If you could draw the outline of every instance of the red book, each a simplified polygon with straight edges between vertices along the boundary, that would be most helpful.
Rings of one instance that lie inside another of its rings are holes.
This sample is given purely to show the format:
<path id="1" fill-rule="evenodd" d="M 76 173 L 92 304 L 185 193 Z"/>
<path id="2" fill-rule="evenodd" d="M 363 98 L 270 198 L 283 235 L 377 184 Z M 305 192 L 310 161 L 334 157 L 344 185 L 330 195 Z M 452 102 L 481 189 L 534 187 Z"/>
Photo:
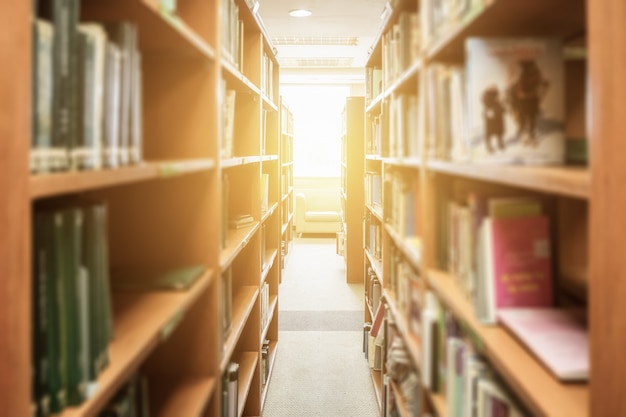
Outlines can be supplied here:
<path id="1" fill-rule="evenodd" d="M 548 307 L 552 305 L 553 295 L 553 287 L 551 269 L 549 226 L 547 217 L 539 215 L 507 218 L 485 218 L 482 227 L 479 282 L 476 298 L 476 308 L 478 319 L 486 323 L 495 323 L 498 310 L 502 308 L 519 307 Z"/>

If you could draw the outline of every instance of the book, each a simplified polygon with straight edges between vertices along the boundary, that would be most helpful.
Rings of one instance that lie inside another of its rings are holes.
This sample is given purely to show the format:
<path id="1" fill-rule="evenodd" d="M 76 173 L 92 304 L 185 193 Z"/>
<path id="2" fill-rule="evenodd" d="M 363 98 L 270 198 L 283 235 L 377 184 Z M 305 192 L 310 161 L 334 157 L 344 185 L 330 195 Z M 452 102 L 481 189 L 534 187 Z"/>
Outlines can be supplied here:
<path id="1" fill-rule="evenodd" d="M 55 152 L 60 152 L 52 148 L 52 134 L 53 122 L 52 118 L 53 90 L 53 69 L 54 29 L 51 23 L 42 19 L 36 19 L 33 28 L 33 42 L 34 46 L 33 63 L 33 102 L 34 106 L 32 114 L 33 119 L 32 124 L 33 129 L 30 156 L 30 170 L 34 173 L 47 173 L 54 169 Z M 61 158 L 64 150 L 60 150 Z"/>
<path id="2" fill-rule="evenodd" d="M 564 93 L 564 68 L 562 52 L 562 42 L 556 38 L 538 38 L 468 38 L 465 43 L 466 61 L 466 79 L 468 118 L 468 135 L 466 139 L 472 162 L 539 165 L 563 164 L 565 155 Z"/>
<path id="3" fill-rule="evenodd" d="M 104 103 L 105 115 L 102 121 L 102 129 L 104 134 L 103 155 L 102 165 L 107 168 L 115 168 L 119 166 L 120 132 L 120 113 L 119 109 L 121 105 L 121 72 L 122 56 L 120 50 L 115 44 L 108 42 L 106 46 L 105 57 L 105 82 Z"/>
<path id="4" fill-rule="evenodd" d="M 137 267 L 117 268 L 111 269 L 111 279 L 112 289 L 116 291 L 170 290 L 183 291 L 187 290 L 202 276 L 206 269 L 205 265 L 185 265 L 187 266 L 169 267 Z"/>
<path id="5" fill-rule="evenodd" d="M 525 216 L 510 218 L 485 218 L 482 223 L 479 239 L 478 272 L 474 302 L 478 319 L 486 324 L 495 324 L 497 312 L 500 308 L 521 307 L 547 307 L 552 305 L 553 297 L 550 248 L 549 226 L 547 216 Z"/>
<path id="6" fill-rule="evenodd" d="M 589 376 L 589 348 L 588 331 L 585 321 L 585 310 L 573 308 L 516 308 L 500 310 L 498 314 L 499 321 L 533 353 L 550 372 L 562 381 L 586 381 Z"/>
<path id="7" fill-rule="evenodd" d="M 228 224 L 229 228 L 234 229 L 238 229 L 250 226 L 255 222 L 254 218 L 249 214 L 239 214 L 235 215 L 228 219 Z"/>

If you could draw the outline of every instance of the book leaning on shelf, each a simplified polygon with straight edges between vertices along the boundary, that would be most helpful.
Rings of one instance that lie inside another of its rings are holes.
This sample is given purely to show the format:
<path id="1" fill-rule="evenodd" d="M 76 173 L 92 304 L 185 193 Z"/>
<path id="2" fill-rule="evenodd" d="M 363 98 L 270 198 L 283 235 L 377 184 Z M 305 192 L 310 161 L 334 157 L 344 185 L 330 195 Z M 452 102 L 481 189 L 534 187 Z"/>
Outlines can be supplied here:
<path id="1" fill-rule="evenodd" d="M 557 38 L 469 38 L 465 43 L 466 59 L 466 76 L 468 123 L 467 145 L 471 160 L 475 162 L 536 165 L 563 164 L 565 156 L 564 77 L 563 44 Z"/>
<path id="2" fill-rule="evenodd" d="M 33 401 L 39 415 L 61 412 L 66 406 L 78 406 L 98 389 L 97 380 L 100 373 L 107 367 L 109 360 L 108 345 L 113 336 L 112 314 L 109 285 L 107 227 L 107 210 L 105 204 L 73 201 L 49 201 L 36 206 L 33 221 L 34 240 L 33 261 L 34 282 L 33 365 L 34 372 Z"/>

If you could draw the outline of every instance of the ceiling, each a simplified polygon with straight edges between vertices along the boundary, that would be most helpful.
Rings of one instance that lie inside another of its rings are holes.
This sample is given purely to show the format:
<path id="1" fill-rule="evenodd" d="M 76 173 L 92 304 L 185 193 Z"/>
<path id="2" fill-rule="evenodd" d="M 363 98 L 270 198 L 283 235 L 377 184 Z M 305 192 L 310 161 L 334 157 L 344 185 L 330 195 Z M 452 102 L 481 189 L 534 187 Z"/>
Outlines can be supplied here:
<path id="1" fill-rule="evenodd" d="M 337 73 L 353 73 L 358 70 L 361 75 L 370 49 L 379 30 L 382 12 L 387 1 L 383 0 L 259 0 L 258 14 L 260 15 L 266 30 L 276 49 L 281 71 L 286 70 L 311 72 L 317 70 L 333 71 Z M 304 8 L 312 11 L 312 16 L 297 18 L 289 16 L 288 11 L 298 8 Z"/>

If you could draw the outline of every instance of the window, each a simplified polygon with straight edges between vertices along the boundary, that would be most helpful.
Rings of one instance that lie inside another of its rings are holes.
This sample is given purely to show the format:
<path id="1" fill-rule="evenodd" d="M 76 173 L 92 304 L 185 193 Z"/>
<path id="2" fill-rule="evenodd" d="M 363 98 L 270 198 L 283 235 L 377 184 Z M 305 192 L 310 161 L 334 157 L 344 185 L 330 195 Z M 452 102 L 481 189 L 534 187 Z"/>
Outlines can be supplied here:
<path id="1" fill-rule="evenodd" d="M 351 87 L 343 85 L 281 85 L 281 93 L 292 112 L 294 117 L 294 177 L 340 177 L 340 144 L 342 120 L 342 113 L 346 97 L 350 95 Z"/>

